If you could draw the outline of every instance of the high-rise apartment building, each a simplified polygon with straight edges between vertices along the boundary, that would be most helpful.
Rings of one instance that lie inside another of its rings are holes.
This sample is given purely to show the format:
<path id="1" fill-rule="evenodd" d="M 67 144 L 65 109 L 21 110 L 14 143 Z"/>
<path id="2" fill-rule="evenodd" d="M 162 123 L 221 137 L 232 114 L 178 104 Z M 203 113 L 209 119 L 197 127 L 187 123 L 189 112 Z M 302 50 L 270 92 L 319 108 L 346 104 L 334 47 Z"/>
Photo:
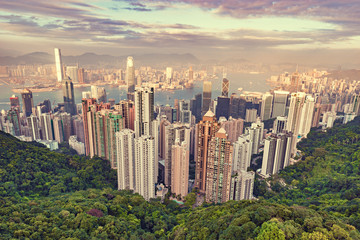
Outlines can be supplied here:
<path id="1" fill-rule="evenodd" d="M 203 117 L 202 121 L 199 122 L 196 127 L 195 150 L 195 160 L 196 164 L 195 179 L 195 187 L 198 188 L 201 193 L 205 193 L 206 189 L 207 165 L 208 157 L 208 153 L 209 143 L 219 129 L 221 125 L 217 122 L 215 114 L 209 110 Z"/>
<path id="2" fill-rule="evenodd" d="M 251 171 L 249 172 L 241 170 L 242 171 L 239 171 L 232 177 L 231 182 L 230 200 L 236 200 L 234 201 L 245 200 L 251 200 L 253 197 L 253 190 L 255 177 L 255 173 Z"/>
<path id="3" fill-rule="evenodd" d="M 220 122 L 222 128 L 224 128 L 228 135 L 228 140 L 232 142 L 238 141 L 237 140 L 238 138 L 242 133 L 243 135 L 244 121 L 243 119 L 235 119 L 231 117 L 228 118 L 230 119 L 223 121 L 221 117 L 219 121 L 219 124 Z"/>
<path id="4" fill-rule="evenodd" d="M 25 117 L 29 117 L 32 113 L 33 115 L 33 110 L 34 106 L 32 92 L 28 89 L 23 89 L 25 90 L 21 93 L 22 99 L 22 105 L 23 113 Z"/>
<path id="5" fill-rule="evenodd" d="M 257 109 L 246 109 L 245 123 L 246 122 L 255 122 L 257 118 Z"/>
<path id="6" fill-rule="evenodd" d="M 39 126 L 38 120 L 36 116 L 34 115 L 29 115 L 31 116 L 27 117 L 27 123 L 30 130 L 30 135 L 33 141 L 35 141 L 41 139 L 40 137 Z"/>
<path id="7" fill-rule="evenodd" d="M 117 168 L 118 184 L 118 189 L 121 190 L 125 189 L 134 190 L 136 185 L 135 178 L 135 138 L 135 134 L 133 130 L 128 129 L 124 129 L 116 133 Z"/>
<path id="8" fill-rule="evenodd" d="M 286 114 L 286 108 L 289 92 L 287 91 L 274 91 L 273 106 L 272 114 L 272 118 L 276 118 L 278 116 L 285 116 Z"/>
<path id="9" fill-rule="evenodd" d="M 232 168 L 233 173 L 241 170 L 242 171 L 247 171 L 248 167 L 250 167 L 252 152 L 252 140 L 249 134 L 244 134 L 240 136 L 239 137 L 237 141 L 233 143 L 233 170 Z"/>
<path id="10" fill-rule="evenodd" d="M 40 115 L 40 121 L 41 129 L 42 139 L 45 140 L 54 140 L 53 131 L 51 115 L 50 113 L 44 113 Z"/>
<path id="11" fill-rule="evenodd" d="M 179 139 L 176 139 L 175 143 L 172 147 L 171 154 L 172 154 L 171 158 L 172 162 L 171 167 L 171 192 L 177 195 L 181 195 L 181 197 L 185 197 L 188 192 L 189 170 L 189 149 L 185 140 L 181 144 Z"/>
<path id="12" fill-rule="evenodd" d="M 259 153 L 259 149 L 260 143 L 262 140 L 263 139 L 264 123 L 263 123 L 259 121 L 251 124 L 251 127 L 249 127 L 245 128 L 245 134 L 249 134 L 250 135 L 250 139 L 252 142 L 252 154 L 257 154 Z"/>
<path id="13" fill-rule="evenodd" d="M 227 140 L 226 131 L 221 127 L 209 143 L 208 157 L 207 161 L 206 182 L 206 201 L 209 202 L 219 203 L 228 201 L 230 196 L 231 183 L 232 163 L 232 156 L 233 148 L 231 142 Z"/>
<path id="14" fill-rule="evenodd" d="M 79 83 L 78 74 L 78 67 L 76 66 L 67 66 L 66 69 L 66 76 L 71 79 L 73 83 Z"/>
<path id="15" fill-rule="evenodd" d="M 287 121 L 287 117 L 285 116 L 278 116 L 275 120 L 273 126 L 272 134 L 273 133 L 282 133 L 282 131 L 286 129 Z"/>
<path id="16" fill-rule="evenodd" d="M 151 131 L 150 126 L 151 128 L 151 123 L 154 119 L 154 89 L 152 88 L 140 88 L 135 91 L 135 118 L 134 127 L 136 136 L 138 137 L 142 135 L 150 135 Z"/>
<path id="17" fill-rule="evenodd" d="M 307 135 L 310 131 L 312 123 L 314 111 L 315 103 L 315 101 L 313 97 L 309 95 L 307 95 L 305 99 L 304 104 L 301 111 L 299 126 L 299 135 L 306 137 Z"/>
<path id="18" fill-rule="evenodd" d="M 11 98 L 10 96 L 10 107 L 12 108 L 16 108 L 20 109 L 20 105 L 19 98 L 17 96 L 13 95 L 12 96 Z"/>
<path id="19" fill-rule="evenodd" d="M 61 54 L 61 50 L 57 48 L 54 49 L 55 55 L 55 61 L 57 76 L 57 82 L 60 83 L 62 82 L 64 74 L 63 73 L 62 61 Z"/>
<path id="20" fill-rule="evenodd" d="M 261 112 L 260 116 L 262 121 L 270 119 L 272 114 L 273 104 L 273 95 L 269 93 L 265 93 L 262 97 L 261 108 Z"/>
<path id="21" fill-rule="evenodd" d="M 273 134 L 265 140 L 264 149 L 263 160 L 262 164 L 261 173 L 263 176 L 268 177 L 271 175 L 275 174 L 284 168 L 289 165 L 290 158 L 291 154 L 291 149 L 293 138 L 292 133 L 288 132 Z"/>

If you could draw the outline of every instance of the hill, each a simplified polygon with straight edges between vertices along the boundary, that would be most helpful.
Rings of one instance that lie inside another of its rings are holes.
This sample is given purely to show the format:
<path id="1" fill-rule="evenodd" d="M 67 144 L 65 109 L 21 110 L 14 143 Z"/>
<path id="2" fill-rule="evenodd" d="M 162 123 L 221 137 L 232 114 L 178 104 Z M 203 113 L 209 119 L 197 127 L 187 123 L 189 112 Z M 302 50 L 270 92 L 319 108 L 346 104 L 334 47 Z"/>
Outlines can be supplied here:
<path id="1" fill-rule="evenodd" d="M 140 195 L 127 191 L 116 191 L 116 172 L 111 170 L 108 162 L 99 158 L 90 158 L 52 152 L 38 144 L 22 142 L 0 131 L 0 239 L 7 239 L 184 239 L 302 239 L 360 239 L 360 234 L 353 225 L 357 226 L 358 206 L 358 188 L 356 175 L 359 171 L 359 127 L 359 118 L 344 126 L 337 126 L 325 133 L 313 131 L 306 140 L 299 145 L 304 154 L 304 160 L 286 169 L 271 180 L 272 191 L 265 190 L 259 201 L 232 201 L 222 204 L 206 204 L 194 209 L 187 204 L 181 206 L 167 198 L 163 204 L 157 198 L 147 202 Z M 286 186 L 280 185 L 280 179 L 286 182 Z M 261 182 L 257 188 L 263 187 Z"/>
<path id="2" fill-rule="evenodd" d="M 264 182 L 260 183 L 257 191 L 259 196 L 262 196 L 272 202 L 281 203 L 289 205 L 301 205 L 319 211 L 325 211 L 344 220 L 360 229 L 360 117 L 357 117 L 355 120 L 345 125 L 338 125 L 324 132 L 320 131 L 311 131 L 307 138 L 299 143 L 299 148 L 303 153 L 302 161 L 285 169 L 279 174 L 270 179 L 271 191 L 267 190 Z"/>

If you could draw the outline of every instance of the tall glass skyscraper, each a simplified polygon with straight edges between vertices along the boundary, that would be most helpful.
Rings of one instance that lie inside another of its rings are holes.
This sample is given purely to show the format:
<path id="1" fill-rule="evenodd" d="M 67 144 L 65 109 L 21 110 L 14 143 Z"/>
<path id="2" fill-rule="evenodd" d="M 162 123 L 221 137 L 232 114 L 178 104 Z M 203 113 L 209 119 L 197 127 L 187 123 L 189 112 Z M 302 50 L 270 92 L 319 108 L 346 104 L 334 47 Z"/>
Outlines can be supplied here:
<path id="1" fill-rule="evenodd" d="M 61 50 L 59 48 L 55 48 L 54 50 L 55 54 L 55 60 L 57 75 L 57 80 L 60 84 L 61 83 L 64 75 L 63 72 L 62 63 L 61 54 Z"/>
<path id="2" fill-rule="evenodd" d="M 133 93 L 135 90 L 135 71 L 133 57 L 129 56 L 127 59 L 126 76 L 126 80 L 128 91 L 128 93 Z"/>

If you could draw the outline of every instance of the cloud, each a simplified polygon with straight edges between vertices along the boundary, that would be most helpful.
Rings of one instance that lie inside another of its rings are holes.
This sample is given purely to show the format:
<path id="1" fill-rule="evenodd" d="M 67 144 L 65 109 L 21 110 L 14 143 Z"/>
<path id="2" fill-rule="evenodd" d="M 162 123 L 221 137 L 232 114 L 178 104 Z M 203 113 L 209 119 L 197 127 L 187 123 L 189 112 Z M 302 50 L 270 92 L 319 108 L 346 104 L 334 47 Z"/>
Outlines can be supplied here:
<path id="1" fill-rule="evenodd" d="M 146 8 L 136 7 L 130 8 L 132 7 L 125 7 L 127 8 L 123 8 L 123 9 L 135 11 L 145 12 L 152 11 L 152 9 Z"/>

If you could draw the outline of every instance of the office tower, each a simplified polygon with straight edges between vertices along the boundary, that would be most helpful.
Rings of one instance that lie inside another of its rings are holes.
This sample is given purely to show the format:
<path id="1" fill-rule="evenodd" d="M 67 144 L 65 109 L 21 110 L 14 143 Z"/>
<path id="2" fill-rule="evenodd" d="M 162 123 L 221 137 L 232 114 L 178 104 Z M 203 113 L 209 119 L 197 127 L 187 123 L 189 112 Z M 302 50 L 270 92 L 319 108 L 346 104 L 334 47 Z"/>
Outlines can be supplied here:
<path id="1" fill-rule="evenodd" d="M 242 96 L 238 96 L 234 94 L 232 94 L 230 100 L 230 116 L 231 116 L 236 119 L 240 118 L 245 119 L 246 111 L 246 99 Z"/>
<path id="2" fill-rule="evenodd" d="M 128 129 L 124 129 L 116 133 L 117 168 L 118 184 L 118 190 L 128 189 L 135 190 L 135 135 L 134 131 Z"/>
<path id="3" fill-rule="evenodd" d="M 253 190 L 255 177 L 255 173 L 252 171 L 249 172 L 245 171 L 239 171 L 232 177 L 231 182 L 230 200 L 236 200 L 234 201 L 244 200 L 249 200 L 253 199 Z"/>
<path id="4" fill-rule="evenodd" d="M 73 83 L 79 83 L 78 74 L 78 67 L 76 66 L 67 66 L 66 69 L 66 76 L 71 79 Z"/>
<path id="5" fill-rule="evenodd" d="M 81 84 L 85 83 L 85 77 L 84 68 L 79 68 L 78 71 L 78 82 Z"/>
<path id="6" fill-rule="evenodd" d="M 199 122 L 201 120 L 202 102 L 202 95 L 200 92 L 198 95 L 197 93 L 193 99 L 191 99 L 190 105 L 191 103 L 191 107 L 192 115 L 194 115 L 196 118 L 196 122 Z"/>
<path id="7" fill-rule="evenodd" d="M 140 88 L 135 91 L 135 120 L 134 125 L 136 137 L 138 137 L 142 135 L 150 135 L 151 129 L 150 130 L 151 124 L 151 123 L 154 119 L 154 89 L 152 88 Z"/>
<path id="8" fill-rule="evenodd" d="M 190 105 L 190 100 L 180 100 L 179 102 L 178 100 L 179 105 L 178 110 L 179 116 L 178 121 L 182 122 L 183 123 L 191 124 L 192 112 L 191 114 Z"/>
<path id="9" fill-rule="evenodd" d="M 171 122 L 172 123 L 177 121 L 177 111 L 178 109 L 172 107 L 168 105 L 164 107 L 161 106 L 160 108 L 160 112 L 159 115 L 162 116 L 166 116 L 167 120 Z"/>
<path id="10" fill-rule="evenodd" d="M 263 138 L 264 124 L 261 122 L 251 123 L 251 127 L 247 127 L 245 130 L 245 133 L 250 135 L 250 139 L 252 142 L 252 154 L 257 154 L 259 153 L 259 149 L 260 143 L 261 142 Z"/>
<path id="11" fill-rule="evenodd" d="M 141 195 L 147 200 L 155 197 L 155 185 L 157 181 L 157 172 L 158 164 L 156 156 L 155 158 L 156 152 L 155 141 L 153 137 L 145 136 L 143 135 L 135 139 L 135 191 Z"/>
<path id="12" fill-rule="evenodd" d="M 206 186 L 206 201 L 209 202 L 220 203 L 225 202 L 229 200 L 231 183 L 232 159 L 233 148 L 231 142 L 227 140 L 226 132 L 222 127 L 215 134 L 209 143 L 208 157 L 207 161 Z"/>
<path id="13" fill-rule="evenodd" d="M 255 122 L 257 118 L 257 110 L 255 109 L 246 109 L 245 123 L 246 122 Z"/>
<path id="14" fill-rule="evenodd" d="M 13 132 L 14 136 L 20 136 L 22 132 L 21 124 L 20 119 L 20 111 L 18 107 L 12 107 L 7 113 L 7 117 L 10 123 L 12 123 L 13 128 Z"/>
<path id="15" fill-rule="evenodd" d="M 12 96 L 11 98 L 10 96 L 10 107 L 13 108 L 19 108 L 20 110 L 20 105 L 19 98 L 17 96 L 13 95 Z"/>
<path id="16" fill-rule="evenodd" d="M 52 123 L 51 114 L 47 113 L 44 113 L 40 115 L 40 122 L 42 138 L 44 140 L 54 140 L 53 131 Z"/>
<path id="17" fill-rule="evenodd" d="M 227 119 L 229 118 L 230 108 L 230 98 L 229 98 L 226 96 L 222 96 L 218 97 L 216 109 L 216 116 L 218 120 L 221 117 L 225 117 Z"/>
<path id="18" fill-rule="evenodd" d="M 209 81 L 204 81 L 203 84 L 203 97 L 202 110 L 202 114 L 205 114 L 210 108 L 211 99 L 212 87 L 212 83 Z"/>
<path id="19" fill-rule="evenodd" d="M 25 90 L 21 93 L 22 99 L 22 103 L 23 113 L 25 117 L 29 117 L 32 113 L 33 115 L 33 110 L 34 106 L 32 92 L 28 89 L 23 89 Z"/>
<path id="20" fill-rule="evenodd" d="M 33 141 L 40 139 L 40 134 L 39 130 L 38 121 L 37 117 L 31 114 L 28 118 L 27 116 L 27 123 L 30 130 L 30 135 Z"/>
<path id="21" fill-rule="evenodd" d="M 189 70 L 189 81 L 192 81 L 194 78 L 194 73 L 192 68 L 190 65 Z"/>
<path id="22" fill-rule="evenodd" d="M 62 87 L 64 102 L 65 112 L 72 114 L 70 115 L 75 115 L 76 113 L 76 108 L 74 94 L 73 84 L 70 78 L 62 81 Z"/>
<path id="23" fill-rule="evenodd" d="M 232 168 L 233 173 L 234 173 L 241 170 L 243 171 L 247 171 L 248 167 L 250 167 L 252 152 L 252 143 L 253 145 L 251 138 L 249 134 L 244 134 L 240 136 L 239 137 L 237 141 L 233 143 L 233 170 Z"/>
<path id="24" fill-rule="evenodd" d="M 263 159 L 261 173 L 264 177 L 268 177 L 271 175 L 275 174 L 284 168 L 289 165 L 290 157 L 291 153 L 291 149 L 293 138 L 292 133 L 288 132 L 282 132 L 284 133 L 273 134 L 266 139 L 265 139 Z"/>
<path id="25" fill-rule="evenodd" d="M 60 117 L 61 116 L 55 115 L 53 119 L 53 124 L 54 138 L 58 143 L 62 143 L 64 140 L 64 134 L 62 121 Z"/>
<path id="26" fill-rule="evenodd" d="M 305 99 L 304 104 L 301 111 L 299 126 L 299 134 L 305 137 L 307 136 L 307 135 L 310 131 L 312 123 L 314 111 L 315 103 L 315 101 L 313 97 L 309 95 L 307 95 Z"/>
<path id="27" fill-rule="evenodd" d="M 221 123 L 221 127 L 225 129 L 225 130 L 228 134 L 228 140 L 232 142 L 233 142 L 237 141 L 238 137 L 243 133 L 244 124 L 244 120 L 242 119 L 235 119 L 231 117 L 230 117 L 228 121 L 221 121 L 219 120 L 220 125 Z"/>
<path id="28" fill-rule="evenodd" d="M 317 103 L 314 108 L 313 118 L 312 121 L 312 126 L 310 127 L 319 127 L 319 125 L 321 114 L 321 104 L 319 103 Z"/>
<path id="29" fill-rule="evenodd" d="M 83 91 L 82 94 L 82 99 L 88 99 L 92 98 L 92 94 L 91 91 Z"/>
<path id="30" fill-rule="evenodd" d="M 222 85 L 222 96 L 224 97 L 228 97 L 229 91 L 229 80 L 225 78 L 223 78 Z"/>
<path id="31" fill-rule="evenodd" d="M 127 85 L 128 93 L 133 93 L 135 90 L 135 69 L 134 64 L 133 57 L 129 56 L 127 59 L 126 76 L 126 81 Z"/>
<path id="32" fill-rule="evenodd" d="M 274 91 L 273 105 L 272 118 L 276 118 L 278 116 L 285 116 L 286 114 L 286 109 L 287 101 L 289 93 L 288 91 Z"/>
<path id="33" fill-rule="evenodd" d="M 262 97 L 261 110 L 261 119 L 262 121 L 270 119 L 272 114 L 273 95 L 269 93 L 265 93 Z"/>
<path id="34" fill-rule="evenodd" d="M 286 130 L 293 133 L 293 138 L 294 138 L 292 142 L 291 153 L 294 154 L 296 153 L 296 148 L 297 138 L 299 134 L 300 122 L 300 116 L 305 100 L 305 98 L 306 94 L 302 92 L 297 92 L 299 93 L 293 93 L 291 94 L 289 110 L 287 121 Z"/>
<path id="35" fill-rule="evenodd" d="M 171 154 L 172 154 L 171 159 L 172 159 L 171 170 L 171 192 L 176 195 L 180 195 L 182 198 L 186 196 L 188 192 L 189 170 L 189 150 L 186 141 L 183 141 L 181 144 L 179 139 L 176 139 L 175 143 L 172 147 Z"/>
<path id="36" fill-rule="evenodd" d="M 105 103 L 107 102 L 107 98 L 106 91 L 104 87 L 98 87 L 97 90 L 97 99 L 98 103 Z"/>
<path id="37" fill-rule="evenodd" d="M 219 124 L 216 120 L 215 115 L 209 110 L 203 117 L 202 121 L 199 122 L 196 126 L 195 154 L 196 169 L 195 174 L 195 183 L 194 187 L 196 187 L 201 193 L 205 193 L 206 189 L 207 164 L 209 143 L 212 138 L 218 130 L 220 128 Z"/>
<path id="38" fill-rule="evenodd" d="M 173 68 L 171 67 L 167 67 L 166 70 L 166 81 L 169 85 L 171 83 L 173 76 Z"/>
<path id="39" fill-rule="evenodd" d="M 190 129 L 184 125 L 179 123 L 169 125 L 165 126 L 164 150 L 165 156 L 164 154 L 165 164 L 165 176 L 164 180 L 165 185 L 170 186 L 171 186 L 171 181 L 172 161 L 171 156 L 172 158 L 172 147 L 178 139 L 180 143 L 184 142 L 184 141 L 188 143 L 190 142 Z"/>
<path id="40" fill-rule="evenodd" d="M 273 126 L 272 134 L 273 133 L 282 133 L 282 131 L 286 129 L 287 121 L 287 117 L 283 116 L 278 116 L 275 120 Z"/>
<path id="41" fill-rule="evenodd" d="M 62 62 L 61 53 L 60 49 L 56 48 L 54 49 L 55 53 L 55 62 L 56 66 L 57 78 L 58 83 L 61 83 L 63 79 L 64 74 L 63 73 Z"/>
<path id="42" fill-rule="evenodd" d="M 62 127 L 63 131 L 63 137 L 64 141 L 68 141 L 68 140 L 72 134 L 71 113 L 66 113 L 62 112 L 64 113 L 56 113 L 55 116 L 58 116 L 61 120 Z"/>
<path id="43" fill-rule="evenodd" d="M 93 85 L 91 87 L 91 98 L 93 98 L 97 100 L 98 98 L 98 87 Z"/>

